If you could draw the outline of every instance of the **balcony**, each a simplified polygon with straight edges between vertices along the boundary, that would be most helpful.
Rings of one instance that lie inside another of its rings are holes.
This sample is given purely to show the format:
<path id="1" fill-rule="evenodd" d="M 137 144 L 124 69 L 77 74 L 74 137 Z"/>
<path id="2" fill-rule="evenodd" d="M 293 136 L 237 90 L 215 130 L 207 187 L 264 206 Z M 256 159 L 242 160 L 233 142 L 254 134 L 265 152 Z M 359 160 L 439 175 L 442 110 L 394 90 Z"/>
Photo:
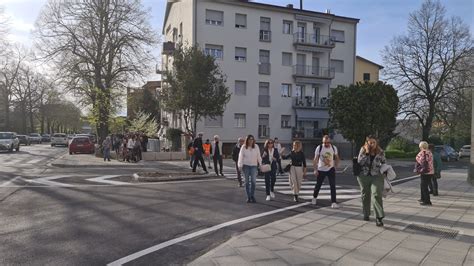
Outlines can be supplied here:
<path id="1" fill-rule="evenodd" d="M 316 67 L 308 65 L 293 65 L 293 77 L 295 78 L 295 82 L 298 83 L 322 84 L 329 84 L 334 77 L 335 76 L 335 72 L 334 68 L 320 67 Z"/>
<path id="2" fill-rule="evenodd" d="M 293 43 L 296 49 L 300 51 L 313 52 L 330 52 L 335 46 L 335 42 L 333 37 L 324 35 L 314 34 L 305 34 L 298 32 L 293 34 Z"/>
<path id="3" fill-rule="evenodd" d="M 292 138 L 295 139 L 320 139 L 324 135 L 324 131 L 322 129 L 310 127 L 302 128 L 294 128 L 293 126 L 292 131 Z"/>
<path id="4" fill-rule="evenodd" d="M 270 95 L 259 95 L 258 98 L 258 106 L 261 107 L 270 107 Z"/>
<path id="5" fill-rule="evenodd" d="M 316 98 L 318 97 L 305 96 L 307 97 L 293 97 L 293 108 L 312 108 L 327 109 L 329 106 L 329 99 L 326 97 Z"/>
<path id="6" fill-rule="evenodd" d="M 163 43 L 162 55 L 163 54 L 168 55 L 172 55 L 174 53 L 175 49 L 175 43 L 173 42 L 167 42 Z"/>
<path id="7" fill-rule="evenodd" d="M 259 40 L 263 42 L 271 42 L 271 31 L 267 30 L 260 30 L 259 35 Z"/>
<path id="8" fill-rule="evenodd" d="M 269 63 L 258 63 L 258 73 L 261 74 L 270 75 L 271 71 L 271 64 Z"/>

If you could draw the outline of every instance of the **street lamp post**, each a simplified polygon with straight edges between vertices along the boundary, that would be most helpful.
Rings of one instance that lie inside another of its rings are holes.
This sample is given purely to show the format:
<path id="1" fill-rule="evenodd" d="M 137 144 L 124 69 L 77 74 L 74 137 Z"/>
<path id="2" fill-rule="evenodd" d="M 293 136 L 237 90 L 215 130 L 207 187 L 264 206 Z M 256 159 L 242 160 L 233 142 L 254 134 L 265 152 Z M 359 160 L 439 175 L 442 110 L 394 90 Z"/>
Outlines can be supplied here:
<path id="1" fill-rule="evenodd" d="M 468 176 L 468 180 L 473 186 L 474 184 L 474 151 L 472 148 L 474 147 L 474 89 L 472 89 L 473 91 L 471 91 L 471 139 L 470 160 Z"/>

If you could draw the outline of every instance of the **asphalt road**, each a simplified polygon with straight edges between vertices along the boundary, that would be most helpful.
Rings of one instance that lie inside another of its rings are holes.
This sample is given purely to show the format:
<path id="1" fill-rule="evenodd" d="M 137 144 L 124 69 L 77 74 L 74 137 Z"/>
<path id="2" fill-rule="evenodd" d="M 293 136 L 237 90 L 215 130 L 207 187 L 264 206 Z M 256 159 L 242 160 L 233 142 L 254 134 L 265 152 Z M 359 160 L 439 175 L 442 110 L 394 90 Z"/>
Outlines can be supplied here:
<path id="1" fill-rule="evenodd" d="M 48 168 L 47 163 L 66 152 L 64 148 L 53 148 L 46 145 L 35 145 L 22 148 L 18 154 L 0 154 L 0 214 L 2 218 L 0 225 L 0 265 L 24 264 L 39 265 L 103 265 L 158 244 L 222 223 L 295 205 L 290 196 L 278 193 L 275 201 L 266 202 L 263 188 L 258 188 L 256 192 L 257 204 L 246 204 L 244 189 L 236 186 L 235 180 L 219 178 L 186 182 L 152 183 L 144 185 L 117 186 L 102 184 L 83 186 L 94 183 L 86 180 L 94 176 L 117 174 L 130 174 L 137 171 L 132 164 L 130 169 L 88 168 Z M 173 245 L 131 261 L 130 265 L 184 264 L 191 261 L 236 234 L 299 213 L 330 205 L 329 200 L 319 200 L 317 206 L 308 205 L 243 222 Z M 52 183 L 34 183 L 35 180 L 54 175 L 68 175 L 68 177 L 49 181 L 72 185 L 70 187 L 59 186 Z M 350 187 L 357 185 L 348 173 L 338 175 L 338 185 Z M 412 176 L 410 163 L 406 163 L 407 167 L 396 167 L 400 176 Z M 447 167 L 464 167 L 462 163 L 453 163 Z M 17 176 L 22 176 L 23 180 L 10 181 Z"/>

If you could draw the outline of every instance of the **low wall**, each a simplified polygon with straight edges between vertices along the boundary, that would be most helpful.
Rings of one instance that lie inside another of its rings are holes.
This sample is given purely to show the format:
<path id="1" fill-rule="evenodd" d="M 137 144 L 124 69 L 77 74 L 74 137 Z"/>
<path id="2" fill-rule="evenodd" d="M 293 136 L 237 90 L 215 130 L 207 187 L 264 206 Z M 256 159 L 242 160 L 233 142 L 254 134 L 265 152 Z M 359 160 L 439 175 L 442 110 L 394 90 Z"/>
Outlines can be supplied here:
<path id="1" fill-rule="evenodd" d="M 145 161 L 161 161 L 180 160 L 185 160 L 186 158 L 186 153 L 184 152 L 143 152 L 142 155 L 142 159 Z"/>

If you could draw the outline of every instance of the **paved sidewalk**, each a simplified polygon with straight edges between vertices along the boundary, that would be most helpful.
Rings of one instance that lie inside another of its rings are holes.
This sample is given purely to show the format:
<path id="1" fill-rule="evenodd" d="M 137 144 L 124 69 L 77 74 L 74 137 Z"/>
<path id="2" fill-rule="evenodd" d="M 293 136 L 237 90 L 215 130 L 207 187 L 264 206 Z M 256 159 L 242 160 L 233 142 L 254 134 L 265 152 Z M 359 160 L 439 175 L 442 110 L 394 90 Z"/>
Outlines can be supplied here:
<path id="1" fill-rule="evenodd" d="M 194 261 L 190 265 L 376 265 L 474 265 L 474 187 L 466 182 L 466 172 L 447 171 L 439 181 L 440 193 L 438 197 L 432 197 L 433 207 L 420 206 L 417 201 L 420 197 L 419 180 L 407 182 L 394 187 L 395 193 L 384 200 L 386 216 L 384 220 L 385 228 L 376 227 L 374 217 L 370 222 L 362 221 L 360 198 L 345 202 L 341 209 L 335 210 L 327 208 L 321 208 L 253 229 L 233 238 Z M 459 232 L 455 238 L 444 238 L 439 234 L 443 231 Z M 434 231 L 428 232 L 417 230 L 414 226 L 432 226 Z"/>

